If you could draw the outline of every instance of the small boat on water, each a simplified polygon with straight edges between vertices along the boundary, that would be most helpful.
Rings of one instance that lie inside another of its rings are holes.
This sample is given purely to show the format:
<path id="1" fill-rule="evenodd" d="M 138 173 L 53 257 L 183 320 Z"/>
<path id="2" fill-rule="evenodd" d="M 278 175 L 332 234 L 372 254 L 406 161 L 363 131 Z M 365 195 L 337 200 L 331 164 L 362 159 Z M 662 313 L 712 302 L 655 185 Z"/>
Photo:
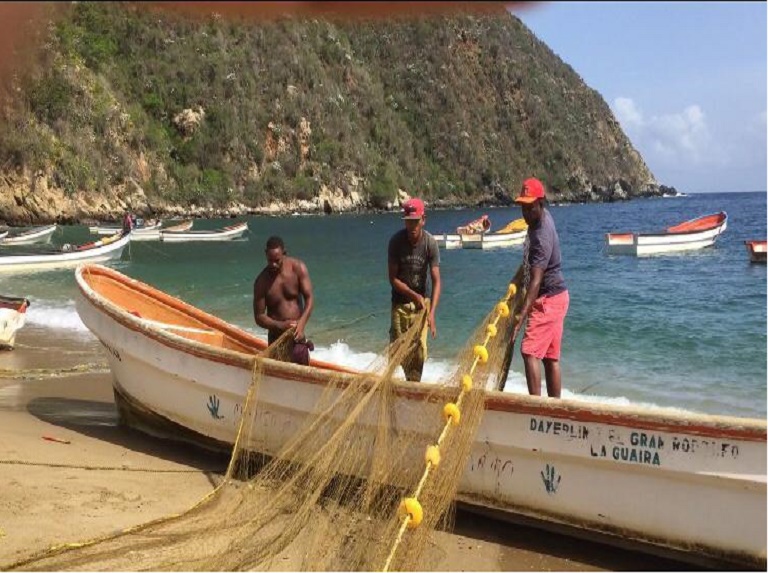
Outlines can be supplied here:
<path id="1" fill-rule="evenodd" d="M 24 245 L 38 243 L 48 242 L 58 227 L 56 224 L 32 228 L 15 234 L 9 234 L 0 240 L 0 245 Z"/>
<path id="2" fill-rule="evenodd" d="M 484 232 L 480 234 L 464 235 L 460 235 L 460 241 L 462 249 L 486 249 L 516 245 L 524 243 L 527 233 L 528 225 L 522 217 L 511 222 L 502 229 L 493 233 Z"/>
<path id="3" fill-rule="evenodd" d="M 160 240 L 164 242 L 182 242 L 205 241 L 227 241 L 239 238 L 248 230 L 248 225 L 246 221 L 235 225 L 225 227 L 217 230 L 181 231 L 160 230 Z"/>
<path id="4" fill-rule="evenodd" d="M 579 402 L 488 391 L 483 414 L 456 497 L 465 507 L 504 519 L 522 520 L 563 531 L 711 566 L 766 568 L 766 420 L 659 411 L 641 407 Z M 157 289 L 101 265 L 84 264 L 76 269 L 76 308 L 81 320 L 104 345 L 112 373 L 113 390 L 121 421 L 141 429 L 210 448 L 231 449 L 238 430 L 254 360 L 261 361 L 260 410 L 246 448 L 274 456 L 302 426 L 333 376 L 345 385 L 359 382 L 352 369 L 312 359 L 308 367 L 264 358 L 265 341 Z M 407 431 L 417 429 L 423 403 L 434 396 L 426 383 L 395 382 L 396 421 Z M 417 464 L 424 464 L 422 444 L 403 454 Z"/>
<path id="5" fill-rule="evenodd" d="M 491 221 L 487 214 L 482 216 L 462 226 L 457 227 L 455 234 L 443 233 L 433 235 L 437 241 L 438 247 L 447 249 L 462 248 L 462 243 L 461 239 L 463 235 L 474 235 L 484 233 L 491 229 Z"/>
<path id="6" fill-rule="evenodd" d="M 0 348 L 7 349 L 13 349 L 17 331 L 22 328 L 25 323 L 26 317 L 26 311 L 30 304 L 29 300 L 25 298 L 12 297 L 0 295 Z"/>
<path id="7" fill-rule="evenodd" d="M 767 240 L 747 240 L 745 243 L 751 262 L 756 263 L 766 263 Z"/>
<path id="8" fill-rule="evenodd" d="M 119 258 L 131 239 L 130 234 L 116 234 L 97 241 L 80 245 L 74 245 L 66 244 L 59 248 L 55 249 L 37 250 L 29 252 L 15 252 L 11 254 L 0 254 L 0 273 L 22 272 L 44 270 L 59 268 L 73 267 L 85 261 L 96 262 L 101 262 Z"/>
<path id="9" fill-rule="evenodd" d="M 700 249 L 714 245 L 715 241 L 727 229 L 727 213 L 723 211 L 693 219 L 657 232 L 645 233 L 606 233 L 607 253 L 612 254 L 624 254 L 637 256 L 677 252 Z"/>
<path id="10" fill-rule="evenodd" d="M 134 229 L 131 236 L 131 241 L 143 241 L 160 240 L 162 232 L 185 232 L 191 230 L 193 226 L 193 220 L 188 220 L 166 227 L 162 227 L 162 222 L 149 227 Z"/>
<path id="11" fill-rule="evenodd" d="M 146 224 L 136 225 L 132 230 L 132 240 L 141 240 L 136 238 L 138 237 L 144 236 L 151 237 L 156 234 L 156 232 L 160 230 L 162 223 L 158 221 L 153 221 Z M 123 226 L 107 226 L 97 225 L 89 227 L 89 233 L 101 236 L 108 236 L 117 234 L 123 231 Z"/>

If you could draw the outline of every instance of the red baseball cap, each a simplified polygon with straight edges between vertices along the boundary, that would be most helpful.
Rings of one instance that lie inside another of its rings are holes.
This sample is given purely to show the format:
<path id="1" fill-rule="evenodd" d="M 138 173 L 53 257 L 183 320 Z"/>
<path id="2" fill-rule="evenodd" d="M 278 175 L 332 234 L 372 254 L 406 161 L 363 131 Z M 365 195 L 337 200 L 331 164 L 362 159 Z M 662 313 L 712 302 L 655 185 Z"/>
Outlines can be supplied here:
<path id="1" fill-rule="evenodd" d="M 423 218 L 425 211 L 425 207 L 423 201 L 417 198 L 411 198 L 401 205 L 403 213 L 402 219 L 406 220 L 411 219 L 417 220 Z"/>
<path id="2" fill-rule="evenodd" d="M 537 178 L 529 178 L 523 182 L 521 193 L 515 200 L 516 203 L 523 204 L 530 204 L 535 202 L 536 200 L 545 198 L 545 192 L 543 184 Z"/>

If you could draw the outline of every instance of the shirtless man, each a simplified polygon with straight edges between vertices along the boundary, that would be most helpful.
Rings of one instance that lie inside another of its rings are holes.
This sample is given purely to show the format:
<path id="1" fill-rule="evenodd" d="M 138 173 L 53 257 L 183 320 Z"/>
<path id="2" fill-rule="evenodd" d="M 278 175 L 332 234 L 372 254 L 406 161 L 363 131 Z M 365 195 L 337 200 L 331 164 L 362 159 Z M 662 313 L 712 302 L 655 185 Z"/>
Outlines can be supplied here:
<path id="1" fill-rule="evenodd" d="M 301 260 L 287 256 L 283 241 L 280 237 L 274 236 L 268 239 L 265 250 L 267 264 L 255 280 L 253 308 L 255 321 L 260 326 L 268 330 L 268 341 L 270 345 L 289 328 L 295 327 L 294 343 L 306 343 L 305 328 L 313 309 L 313 292 L 308 270 Z"/>

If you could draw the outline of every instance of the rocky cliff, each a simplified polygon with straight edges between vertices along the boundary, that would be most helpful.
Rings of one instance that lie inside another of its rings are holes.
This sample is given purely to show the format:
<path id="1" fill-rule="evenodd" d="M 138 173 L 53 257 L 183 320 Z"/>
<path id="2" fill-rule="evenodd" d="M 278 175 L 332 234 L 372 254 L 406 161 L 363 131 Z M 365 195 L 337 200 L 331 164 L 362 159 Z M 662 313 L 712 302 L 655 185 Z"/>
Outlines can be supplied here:
<path id="1" fill-rule="evenodd" d="M 550 201 L 610 201 L 675 192 L 659 185 L 618 124 L 604 100 L 514 16 L 453 16 L 343 25 L 315 20 L 285 20 L 259 25 L 221 20 L 216 14 L 200 22 L 142 10 L 141 5 L 76 3 L 49 27 L 49 37 L 34 66 L 18 77 L 0 116 L 0 219 L 13 223 L 117 219 L 127 209 L 147 215 L 225 216 L 252 213 L 332 212 L 392 208 L 405 195 L 422 195 L 433 207 L 507 203 L 525 177 L 537 176 L 547 184 Z"/>

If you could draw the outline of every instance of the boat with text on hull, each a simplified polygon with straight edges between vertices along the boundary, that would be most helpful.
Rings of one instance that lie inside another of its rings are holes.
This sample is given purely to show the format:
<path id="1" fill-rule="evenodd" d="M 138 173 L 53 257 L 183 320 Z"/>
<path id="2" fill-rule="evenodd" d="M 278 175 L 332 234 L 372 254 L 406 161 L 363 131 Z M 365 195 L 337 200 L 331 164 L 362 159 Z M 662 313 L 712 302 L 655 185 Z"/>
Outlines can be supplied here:
<path id="1" fill-rule="evenodd" d="M 656 553 L 673 553 L 690 562 L 764 568 L 766 563 L 766 420 L 659 411 L 645 408 L 547 399 L 488 390 L 483 414 L 455 499 L 467 507 L 513 520 L 530 519 L 549 527 L 564 527 L 579 535 L 599 535 L 605 540 Z M 235 439 L 255 360 L 260 361 L 259 409 L 265 415 L 256 419 L 247 448 L 274 456 L 303 424 L 332 377 L 350 385 L 360 380 L 352 369 L 312 359 L 308 367 L 264 358 L 265 341 L 159 290 L 104 266 L 87 264 L 76 269 L 77 294 L 76 307 L 80 318 L 105 347 L 121 419 L 141 429 L 165 427 L 169 439 L 183 439 L 204 447 L 230 449 Z M 416 429 L 423 403 L 430 396 L 429 383 L 395 382 L 395 407 L 399 426 Z M 416 464 L 424 462 L 422 447 L 403 453 Z"/>

